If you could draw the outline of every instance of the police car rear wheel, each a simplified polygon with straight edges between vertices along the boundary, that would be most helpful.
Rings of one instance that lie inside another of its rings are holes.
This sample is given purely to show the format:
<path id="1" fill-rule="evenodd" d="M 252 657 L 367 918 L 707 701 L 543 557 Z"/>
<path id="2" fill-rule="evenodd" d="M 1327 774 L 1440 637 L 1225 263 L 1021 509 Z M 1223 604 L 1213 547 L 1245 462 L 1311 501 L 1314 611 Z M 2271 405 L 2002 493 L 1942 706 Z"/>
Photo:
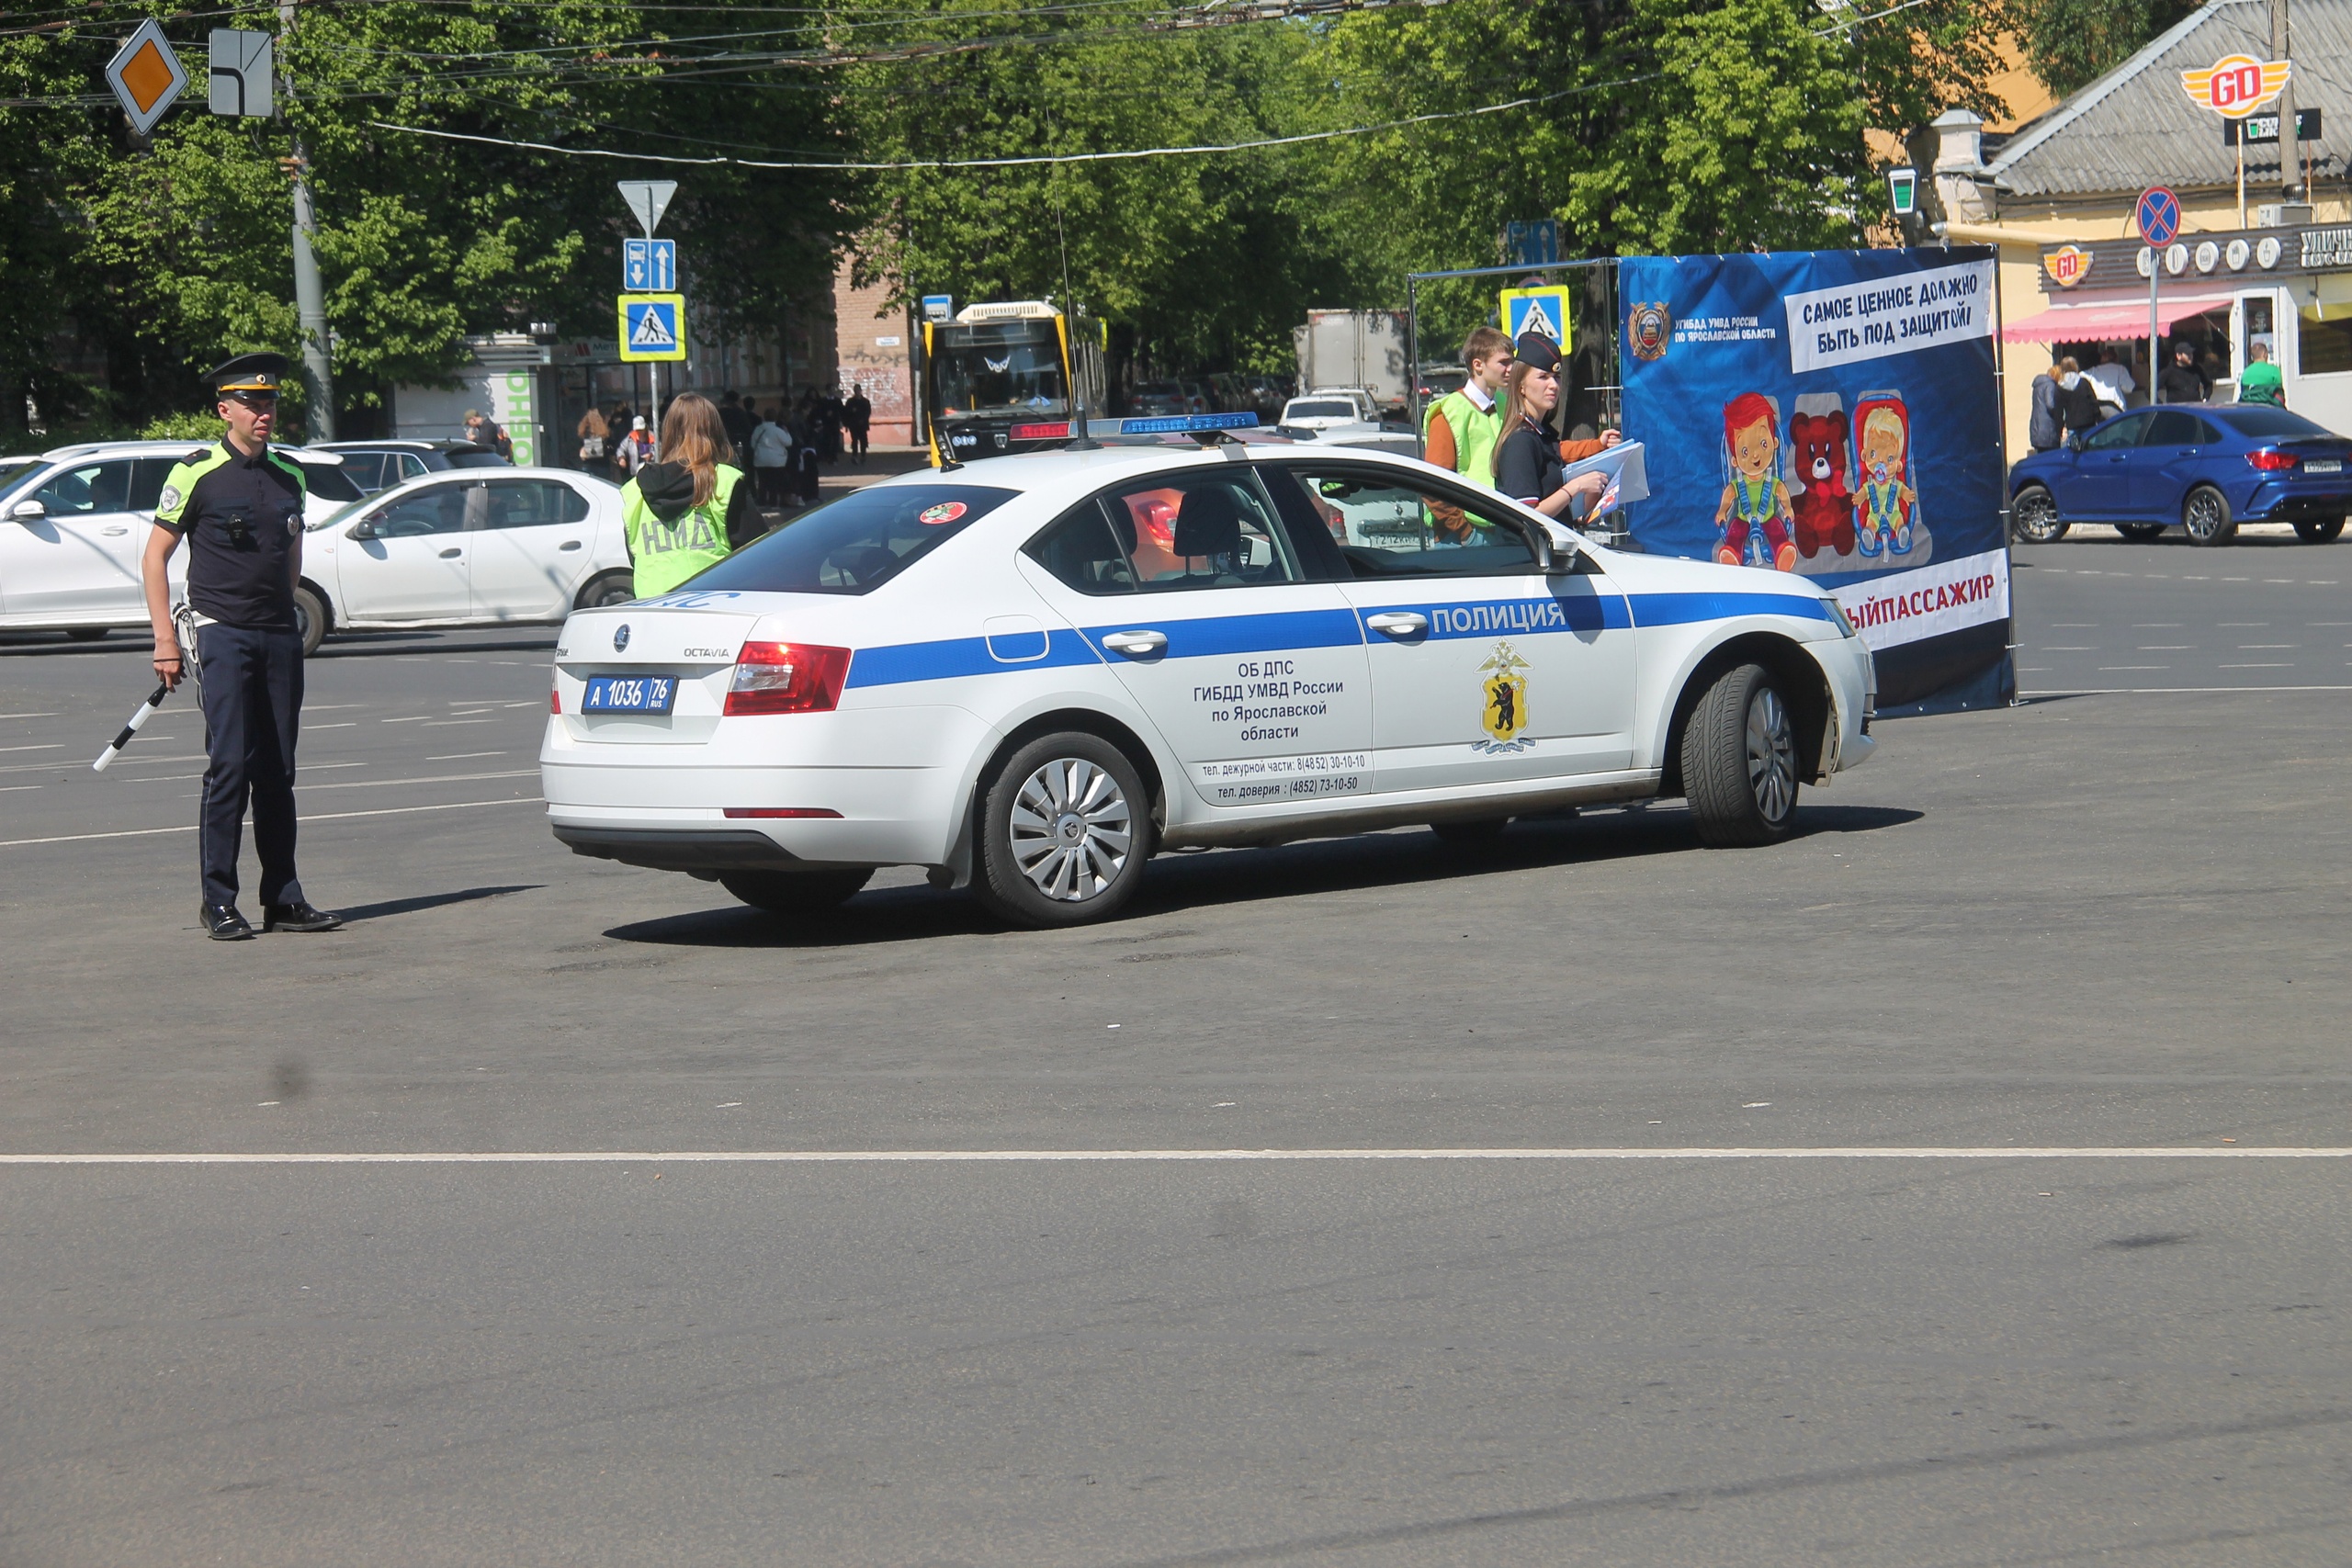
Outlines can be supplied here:
<path id="1" fill-rule="evenodd" d="M 835 909 L 862 889 L 873 874 L 871 867 L 850 870 L 802 873 L 750 872 L 723 874 L 719 879 L 721 886 L 743 903 L 786 919 L 806 918 Z"/>
<path id="2" fill-rule="evenodd" d="M 323 602 L 314 591 L 306 584 L 297 587 L 293 594 L 298 628 L 301 637 L 302 652 L 306 658 L 317 652 L 324 638 L 331 618 Z"/>
<path id="3" fill-rule="evenodd" d="M 1096 735 L 1069 731 L 1041 738 L 1012 753 L 988 785 L 983 795 L 980 840 L 981 875 L 975 879 L 976 892 L 989 911 L 1011 922 L 1035 927 L 1080 924 L 1110 917 L 1132 896 L 1151 852 L 1153 829 L 1139 772 L 1119 749 Z"/>
<path id="4" fill-rule="evenodd" d="M 1702 841 L 1714 848 L 1763 845 L 1785 838 L 1792 829 L 1799 787 L 1793 716 L 1773 674 L 1758 664 L 1743 664 L 1719 676 L 1692 710 L 1682 740 L 1682 768 L 1687 798 Z"/>

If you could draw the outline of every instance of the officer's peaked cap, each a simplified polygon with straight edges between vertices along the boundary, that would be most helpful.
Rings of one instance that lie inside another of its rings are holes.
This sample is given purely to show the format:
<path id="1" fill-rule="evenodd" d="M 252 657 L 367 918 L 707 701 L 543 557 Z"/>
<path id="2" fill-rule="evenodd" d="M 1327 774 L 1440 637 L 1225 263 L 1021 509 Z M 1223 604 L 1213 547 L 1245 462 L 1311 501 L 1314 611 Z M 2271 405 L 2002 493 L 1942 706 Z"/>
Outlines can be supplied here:
<path id="1" fill-rule="evenodd" d="M 290 362 L 286 355 L 271 352 L 259 352 L 234 356 L 206 373 L 206 378 L 222 394 L 248 391 L 277 391 L 290 369 Z"/>
<path id="2" fill-rule="evenodd" d="M 1549 337 L 1538 332 L 1529 331 L 1520 334 L 1514 345 L 1513 355 L 1516 361 L 1544 371 L 1556 371 L 1561 358 L 1558 347 Z"/>

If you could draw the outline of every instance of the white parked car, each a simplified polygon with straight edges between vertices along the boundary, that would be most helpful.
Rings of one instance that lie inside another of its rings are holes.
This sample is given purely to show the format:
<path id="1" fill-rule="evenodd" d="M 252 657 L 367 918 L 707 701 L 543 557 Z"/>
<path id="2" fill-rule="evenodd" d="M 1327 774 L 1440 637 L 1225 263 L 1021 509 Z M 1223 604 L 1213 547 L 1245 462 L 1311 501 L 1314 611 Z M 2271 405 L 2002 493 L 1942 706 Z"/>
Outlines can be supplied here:
<path id="1" fill-rule="evenodd" d="M 1115 911 L 1159 849 L 1272 842 L 1427 822 L 1453 839 L 1492 834 L 1511 818 L 1587 803 L 1685 796 L 1708 843 L 1767 843 L 1792 831 L 1799 788 L 1867 759 L 1874 686 L 1869 653 L 1832 598 L 1788 574 L 1610 551 L 1426 463 L 1385 454 L 1266 443 L 1043 453 L 892 479 L 831 502 L 656 600 L 575 613 L 560 633 L 540 772 L 554 835 L 580 853 L 717 879 L 745 902 L 786 914 L 838 905 L 884 864 L 922 865 L 939 886 L 970 886 L 998 917 L 1030 925 L 1072 924 Z M 1461 519 L 1472 543 L 1437 543 Z"/>
<path id="2" fill-rule="evenodd" d="M 1321 433 L 1346 427 L 1362 425 L 1378 428 L 1379 413 L 1369 394 L 1351 389 L 1321 389 L 1289 400 L 1285 403 L 1277 426 L 1286 433 Z"/>
<path id="3" fill-rule="evenodd" d="M 607 481 L 571 470 L 503 467 L 435 472 L 341 509 L 304 540 L 303 580 L 295 596 L 309 651 L 334 631 L 388 627 L 558 623 L 577 607 L 628 602 L 632 596 L 630 566 L 623 534 L 619 489 Z"/>
<path id="4" fill-rule="evenodd" d="M 12 629 L 55 629 L 79 638 L 102 638 L 112 627 L 148 627 L 141 566 L 159 496 L 170 470 L 200 446 L 187 441 L 121 441 L 60 447 L 0 475 L 0 625 Z M 282 446 L 277 452 L 302 464 L 307 480 L 306 522 L 315 526 L 360 498 L 360 491 L 342 471 L 340 457 Z M 169 576 L 175 594 L 184 592 L 187 550 L 173 555 Z"/>

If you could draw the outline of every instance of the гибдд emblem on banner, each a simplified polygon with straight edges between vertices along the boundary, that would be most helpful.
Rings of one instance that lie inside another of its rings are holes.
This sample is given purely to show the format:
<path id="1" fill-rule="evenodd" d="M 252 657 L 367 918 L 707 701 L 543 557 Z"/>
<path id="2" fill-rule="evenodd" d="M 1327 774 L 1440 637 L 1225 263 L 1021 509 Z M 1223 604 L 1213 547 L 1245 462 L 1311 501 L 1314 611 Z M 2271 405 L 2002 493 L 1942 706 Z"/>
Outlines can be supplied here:
<path id="1" fill-rule="evenodd" d="M 1627 336 L 1631 350 L 1637 358 L 1650 360 L 1662 358 L 1670 342 L 1672 319 L 1666 301 L 1636 302 L 1631 305 L 1627 320 Z"/>
<path id="2" fill-rule="evenodd" d="M 1527 682 L 1523 672 L 1532 667 L 1515 652 L 1509 641 L 1498 642 L 1490 656 L 1476 668 L 1484 679 L 1482 727 L 1490 739 L 1473 743 L 1475 749 L 1487 755 L 1530 750 L 1535 743 L 1532 738 L 1520 739 L 1528 726 Z"/>

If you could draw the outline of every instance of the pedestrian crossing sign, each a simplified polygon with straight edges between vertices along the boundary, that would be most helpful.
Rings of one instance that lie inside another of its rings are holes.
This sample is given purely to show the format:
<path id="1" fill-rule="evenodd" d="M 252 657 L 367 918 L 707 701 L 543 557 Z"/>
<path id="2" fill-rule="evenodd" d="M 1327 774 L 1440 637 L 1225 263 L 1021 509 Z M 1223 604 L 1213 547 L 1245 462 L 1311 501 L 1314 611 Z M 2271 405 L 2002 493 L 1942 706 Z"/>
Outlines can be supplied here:
<path id="1" fill-rule="evenodd" d="M 1564 349 L 1569 344 L 1569 289 L 1562 285 L 1505 290 L 1499 294 L 1500 321 L 1504 331 L 1514 340 L 1526 332 L 1538 332 Z"/>
<path id="2" fill-rule="evenodd" d="M 683 326 L 684 298 L 676 292 L 619 295 L 619 354 L 624 362 L 680 361 L 687 358 Z"/>

